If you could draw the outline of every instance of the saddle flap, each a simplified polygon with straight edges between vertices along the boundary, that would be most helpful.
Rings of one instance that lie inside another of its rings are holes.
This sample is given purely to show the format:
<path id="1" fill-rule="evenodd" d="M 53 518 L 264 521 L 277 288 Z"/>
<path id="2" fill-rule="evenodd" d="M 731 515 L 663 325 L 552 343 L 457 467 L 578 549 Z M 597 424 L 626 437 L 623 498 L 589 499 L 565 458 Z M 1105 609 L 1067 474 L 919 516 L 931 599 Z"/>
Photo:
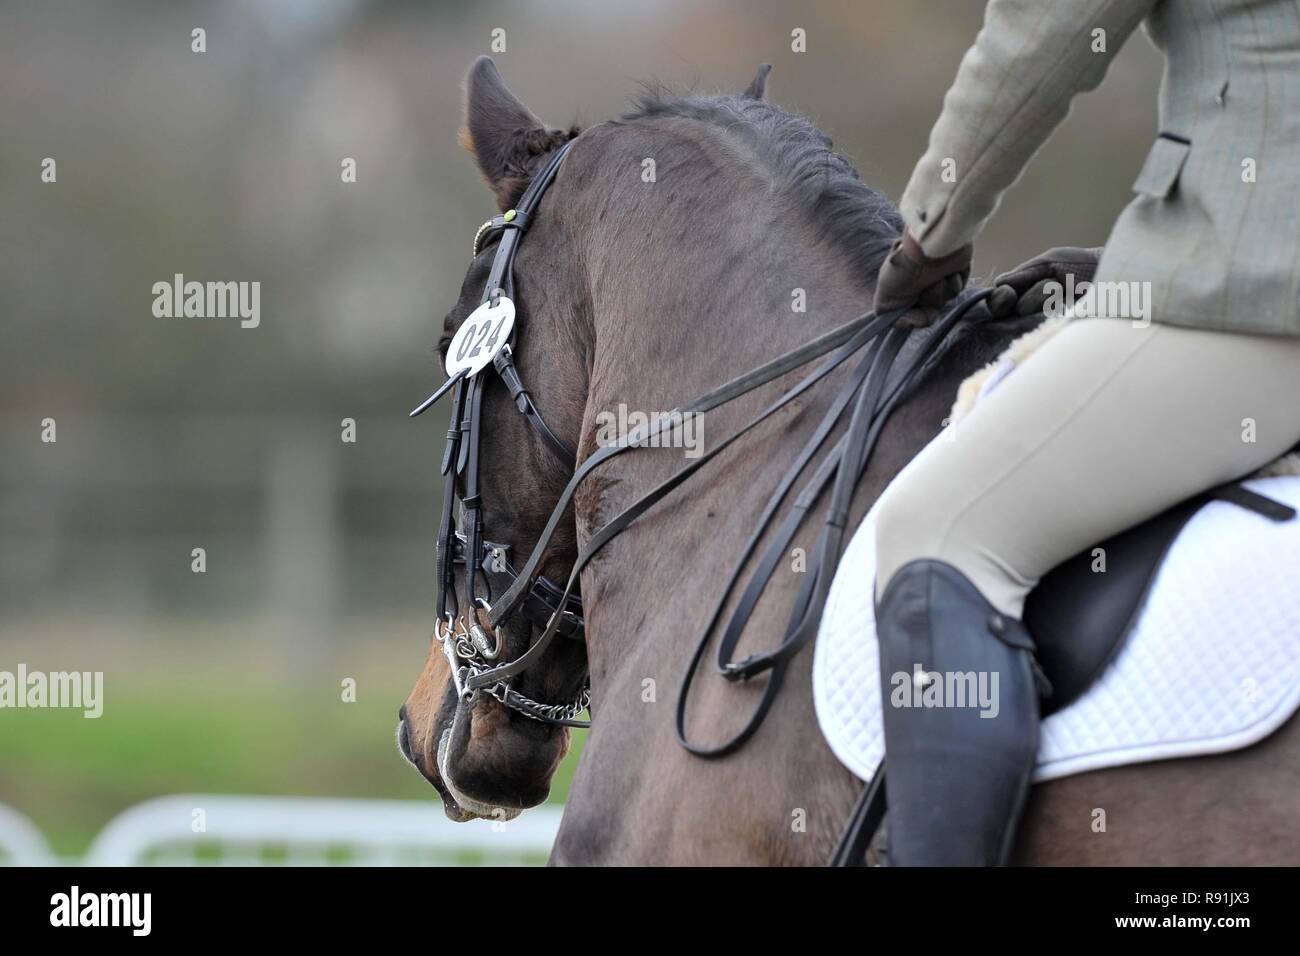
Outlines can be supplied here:
<path id="1" fill-rule="evenodd" d="M 1141 613 L 1152 581 L 1170 547 L 1188 521 L 1206 502 L 1202 496 L 1176 506 L 1073 557 L 1050 571 L 1027 597 L 1023 620 L 1037 643 L 1037 658 L 1054 691 L 1043 703 L 1043 715 L 1058 711 L 1080 697 L 1113 659 Z"/>

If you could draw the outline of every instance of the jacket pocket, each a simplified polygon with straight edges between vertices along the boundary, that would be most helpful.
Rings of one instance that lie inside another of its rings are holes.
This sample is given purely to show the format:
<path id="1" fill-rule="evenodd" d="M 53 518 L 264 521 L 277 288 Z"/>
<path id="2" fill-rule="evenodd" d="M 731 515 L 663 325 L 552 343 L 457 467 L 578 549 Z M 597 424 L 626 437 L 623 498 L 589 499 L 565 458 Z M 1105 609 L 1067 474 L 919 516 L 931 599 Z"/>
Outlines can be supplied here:
<path id="1" fill-rule="evenodd" d="M 1155 141 L 1149 152 L 1143 167 L 1133 185 L 1133 190 L 1137 193 L 1155 198 L 1166 198 L 1172 191 L 1177 183 L 1191 147 L 1190 141 L 1173 135 L 1162 133 Z"/>

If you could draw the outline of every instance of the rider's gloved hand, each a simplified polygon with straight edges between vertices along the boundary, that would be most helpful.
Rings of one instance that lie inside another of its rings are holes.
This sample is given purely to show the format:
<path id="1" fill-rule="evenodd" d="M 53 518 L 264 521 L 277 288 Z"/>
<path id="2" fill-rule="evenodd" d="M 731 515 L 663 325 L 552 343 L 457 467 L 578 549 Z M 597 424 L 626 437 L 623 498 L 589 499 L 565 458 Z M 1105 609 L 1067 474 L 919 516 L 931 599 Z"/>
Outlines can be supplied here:
<path id="1" fill-rule="evenodd" d="M 1035 315 L 1042 311 L 1049 294 L 1048 283 L 1057 283 L 1064 288 L 1067 275 L 1074 274 L 1074 283 L 1093 282 L 1103 248 L 1054 247 L 992 280 L 995 290 L 985 304 L 995 318 Z"/>
<path id="2" fill-rule="evenodd" d="M 968 244 L 945 256 L 936 259 L 927 256 L 909 230 L 905 230 L 903 236 L 895 242 L 879 273 L 874 298 L 874 309 L 879 314 L 900 309 L 910 309 L 899 321 L 910 326 L 926 326 L 932 323 L 941 309 L 961 292 L 969 277 L 974 246 Z"/>

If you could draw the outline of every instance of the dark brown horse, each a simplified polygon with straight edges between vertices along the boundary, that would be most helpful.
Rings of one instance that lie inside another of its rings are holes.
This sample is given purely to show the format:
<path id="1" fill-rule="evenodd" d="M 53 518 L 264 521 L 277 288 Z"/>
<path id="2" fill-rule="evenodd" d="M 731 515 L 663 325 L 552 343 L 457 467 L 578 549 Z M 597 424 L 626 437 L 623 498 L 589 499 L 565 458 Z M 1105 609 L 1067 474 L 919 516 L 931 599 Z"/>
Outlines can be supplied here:
<path id="1" fill-rule="evenodd" d="M 745 95 L 683 98 L 649 94 L 630 115 L 582 131 L 546 197 L 517 259 L 517 363 L 549 425 L 584 458 L 595 449 L 601 417 L 624 406 L 647 414 L 670 409 L 860 314 L 869 306 L 879 261 L 902 227 L 894 207 L 866 186 L 813 125 L 762 101 L 762 73 Z M 831 381 L 802 396 L 620 535 L 582 575 L 587 644 L 558 640 L 519 680 L 520 691 L 545 702 L 571 700 L 589 667 L 595 723 L 574 779 L 552 860 L 561 864 L 822 864 L 828 859 L 861 785 L 836 760 L 820 737 L 811 701 L 811 652 L 797 656 L 771 714 L 749 744 L 721 761 L 692 757 L 674 740 L 673 711 L 678 682 L 727 572 L 786 462 L 819 421 L 837 387 Z M 1141 765 L 1086 774 L 1036 787 L 1021 833 L 1019 859 L 1031 863 L 1118 864 L 1295 863 L 1300 825 L 1300 722 L 1295 721 L 1254 748 L 1224 756 Z M 527 719 L 484 695 L 469 708 L 451 691 L 446 662 L 435 647 L 402 713 L 401 749 L 440 793 L 452 819 L 516 813 L 543 800 L 568 743 L 568 731 Z M 568 477 L 496 386 L 484 400 L 482 491 L 488 535 L 526 552 L 537 538 Z M 503 210 L 512 206 L 547 153 L 579 132 L 547 129 L 505 88 L 495 67 L 483 58 L 469 72 L 465 141 Z M 855 522 L 901 467 L 939 431 L 958 384 L 1026 327 L 1020 322 L 980 326 L 893 416 L 855 500 Z M 563 582 L 583 540 L 626 505 L 685 463 L 680 449 L 646 447 L 611 461 L 585 483 L 541 571 Z M 746 720 L 766 677 L 737 686 L 705 674 L 689 709 L 689 735 L 697 741 L 724 740 Z M 745 637 L 745 651 L 770 648 L 779 640 L 801 576 L 794 560 L 773 578 Z M 705 443 L 724 437 L 795 380 L 793 375 L 713 413 L 705 421 Z M 492 253 L 477 256 L 446 324 L 449 334 L 478 303 Z M 513 623 L 505 629 L 505 660 L 528 647 L 529 627 Z M 808 550 L 816 533 L 811 520 L 796 542 Z"/>

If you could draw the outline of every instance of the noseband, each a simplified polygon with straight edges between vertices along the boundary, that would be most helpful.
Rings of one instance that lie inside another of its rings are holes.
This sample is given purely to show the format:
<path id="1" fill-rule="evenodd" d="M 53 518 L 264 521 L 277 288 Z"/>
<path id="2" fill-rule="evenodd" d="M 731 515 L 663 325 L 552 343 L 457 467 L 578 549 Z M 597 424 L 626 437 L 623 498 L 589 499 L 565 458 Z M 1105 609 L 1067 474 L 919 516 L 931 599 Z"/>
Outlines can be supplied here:
<path id="1" fill-rule="evenodd" d="M 491 364 L 507 387 L 516 407 L 552 453 L 572 469 L 577 457 L 546 425 L 512 363 L 513 263 L 517 248 L 573 140 L 553 152 L 513 210 L 486 222 L 475 237 L 474 253 L 494 238 L 500 238 L 479 308 L 460 328 L 448 350 L 448 381 L 410 414 L 417 415 L 454 388 L 450 428 L 442 464 L 445 485 L 438 545 L 438 638 L 450 665 L 458 695 L 469 703 L 482 691 L 531 718 L 568 726 L 589 726 L 575 717 L 589 704 L 589 681 L 569 704 L 542 704 L 513 691 L 509 682 L 538 661 L 556 636 L 585 638 L 578 584 L 581 571 L 606 544 L 735 441 L 791 403 L 852 358 L 858 356 L 827 413 L 774 490 L 720 594 L 683 676 L 675 717 L 678 743 L 698 757 L 721 757 L 736 750 L 755 732 L 773 703 L 792 657 L 815 636 L 842 546 L 854 492 L 889 416 L 961 336 L 949 334 L 993 289 L 964 292 L 928 330 L 914 330 L 896 323 L 905 310 L 878 315 L 871 311 L 740 376 L 601 447 L 577 466 L 524 565 L 516 570 L 506 558 L 506 547 L 484 541 L 478 483 L 479 424 L 486 365 Z M 583 479 L 607 460 L 646 443 L 675 422 L 714 409 L 818 360 L 822 361 L 741 428 L 633 502 L 591 536 L 579 554 L 563 588 L 538 574 L 548 546 Z M 842 433 L 800 488 L 739 599 L 717 648 L 716 672 L 728 681 L 744 681 L 766 672 L 770 677 L 750 720 L 731 739 L 712 747 L 690 743 L 685 734 L 686 705 L 694 676 L 719 619 L 746 566 L 790 492 L 840 425 Z M 734 661 L 733 654 L 756 605 L 810 510 L 829 487 L 831 493 L 827 513 L 781 643 L 773 650 Z M 515 614 L 543 630 L 526 652 L 510 662 L 496 663 L 502 648 L 500 626 Z M 480 368 L 453 367 L 454 353 L 468 355 L 473 337 L 494 353 Z M 454 583 L 458 566 L 464 566 L 467 615 L 458 612 Z M 456 476 L 464 478 L 464 531 L 456 530 Z M 504 304 L 511 314 L 509 333 L 491 317 Z M 488 597 L 480 597 L 475 587 L 481 574 L 488 581 Z"/>

